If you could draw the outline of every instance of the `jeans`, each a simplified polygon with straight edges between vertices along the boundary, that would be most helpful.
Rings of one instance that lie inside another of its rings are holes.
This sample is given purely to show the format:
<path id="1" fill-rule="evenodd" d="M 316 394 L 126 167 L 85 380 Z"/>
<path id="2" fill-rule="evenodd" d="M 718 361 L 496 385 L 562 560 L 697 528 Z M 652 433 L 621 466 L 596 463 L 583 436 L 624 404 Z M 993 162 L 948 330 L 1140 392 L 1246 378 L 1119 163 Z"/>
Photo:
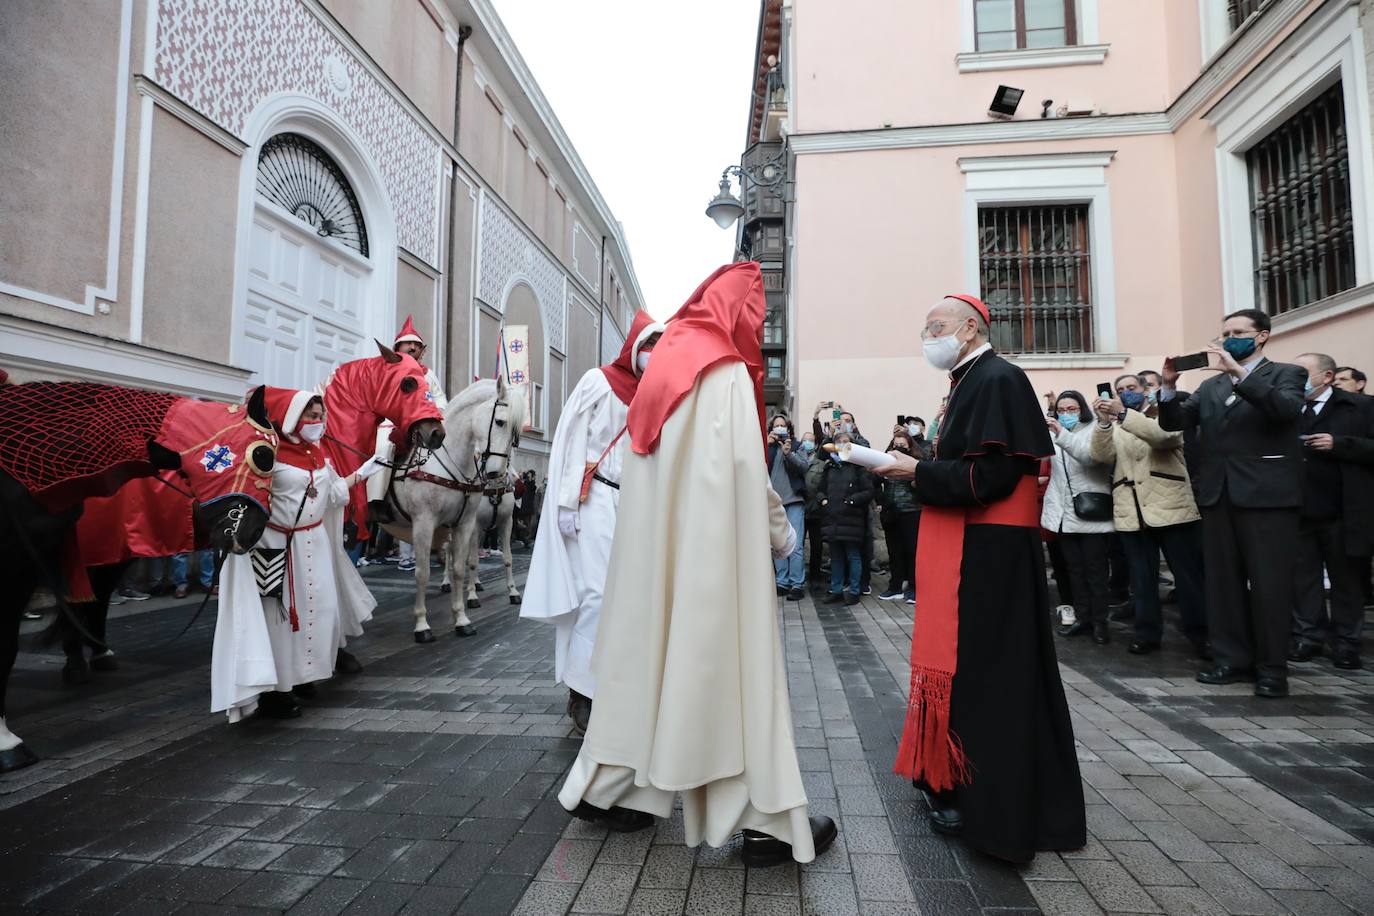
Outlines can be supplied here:
<path id="1" fill-rule="evenodd" d="M 1182 631 L 1193 642 L 1203 642 L 1206 638 L 1201 522 L 1190 523 L 1119 533 L 1130 565 L 1135 606 L 1135 634 L 1138 640 L 1157 643 L 1161 641 L 1163 626 L 1159 594 L 1158 554 L 1162 549 L 1174 578 Z"/>
<path id="2" fill-rule="evenodd" d="M 819 517 L 813 517 L 806 520 L 806 535 L 809 542 L 808 579 L 818 585 L 823 581 L 823 552 L 825 543 L 821 534 L 822 523 Z"/>
<path id="3" fill-rule="evenodd" d="M 786 516 L 796 535 L 796 544 L 792 553 L 784 559 L 774 559 L 776 583 L 779 587 L 800 588 L 805 585 L 805 562 L 803 542 L 804 504 L 800 502 L 785 506 Z"/>
<path id="4" fill-rule="evenodd" d="M 188 569 L 190 553 L 182 553 L 171 557 L 171 577 L 173 584 L 178 587 L 185 587 L 189 586 L 188 577 Z M 206 587 L 212 584 L 214 573 L 214 560 L 213 553 L 207 549 L 194 552 L 199 570 L 199 584 Z"/>
<path id="5" fill-rule="evenodd" d="M 857 595 L 860 591 L 860 584 L 862 565 L 861 546 L 860 542 L 844 541 L 829 541 L 831 560 L 830 594 L 838 594 L 846 590 Z"/>

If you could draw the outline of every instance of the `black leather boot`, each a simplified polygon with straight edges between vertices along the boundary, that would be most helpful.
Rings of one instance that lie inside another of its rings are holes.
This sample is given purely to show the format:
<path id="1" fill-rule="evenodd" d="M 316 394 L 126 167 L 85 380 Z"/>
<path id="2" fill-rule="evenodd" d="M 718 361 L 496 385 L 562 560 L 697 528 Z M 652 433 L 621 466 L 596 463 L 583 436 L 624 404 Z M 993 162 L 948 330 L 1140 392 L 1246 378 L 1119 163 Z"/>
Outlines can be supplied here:
<path id="1" fill-rule="evenodd" d="M 747 867 L 768 867 L 793 861 L 792 846 L 767 834 L 752 830 L 743 830 L 744 840 L 741 853 L 744 862 Z M 832 818 L 822 816 L 809 818 L 815 852 L 818 857 L 830 847 L 838 835 L 838 830 Z"/>

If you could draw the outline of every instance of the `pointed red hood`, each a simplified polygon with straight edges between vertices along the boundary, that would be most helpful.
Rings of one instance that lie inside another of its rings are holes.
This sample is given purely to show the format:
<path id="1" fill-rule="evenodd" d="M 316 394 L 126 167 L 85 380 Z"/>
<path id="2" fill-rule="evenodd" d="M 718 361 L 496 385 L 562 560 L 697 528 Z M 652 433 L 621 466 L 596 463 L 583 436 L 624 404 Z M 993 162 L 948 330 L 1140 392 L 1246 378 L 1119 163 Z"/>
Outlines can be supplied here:
<path id="1" fill-rule="evenodd" d="M 394 346 L 398 345 L 404 341 L 413 341 L 425 346 L 425 342 L 414 326 L 413 321 L 413 316 L 407 315 L 403 327 L 398 333 L 394 342 Z"/>
<path id="2" fill-rule="evenodd" d="M 641 309 L 635 315 L 619 355 L 614 361 L 600 367 L 617 397 L 628 406 L 634 397 L 640 380 L 634 365 L 638 347 L 646 329 L 654 327 L 661 332 L 663 328 L 647 312 Z"/>
<path id="3" fill-rule="evenodd" d="M 656 449 L 663 424 L 706 371 L 723 362 L 739 361 L 745 364 L 753 381 L 759 416 L 760 443 L 763 439 L 763 362 L 760 342 L 766 307 L 759 264 L 752 262 L 738 262 L 721 267 L 707 278 L 669 321 L 629 408 L 628 425 L 634 452 L 648 455 Z"/>

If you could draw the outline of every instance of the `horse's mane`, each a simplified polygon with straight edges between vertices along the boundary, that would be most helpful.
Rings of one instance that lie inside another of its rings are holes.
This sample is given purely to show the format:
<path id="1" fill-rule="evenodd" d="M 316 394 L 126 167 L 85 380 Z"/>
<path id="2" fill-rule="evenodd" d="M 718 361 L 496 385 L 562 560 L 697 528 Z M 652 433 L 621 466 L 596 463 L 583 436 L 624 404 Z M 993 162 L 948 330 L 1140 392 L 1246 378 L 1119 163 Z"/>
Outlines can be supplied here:
<path id="1" fill-rule="evenodd" d="M 490 402 L 496 397 L 497 383 L 495 379 L 481 379 L 471 384 L 449 401 L 445 414 L 446 425 L 462 413 L 476 406 Z M 525 418 L 525 407 L 523 398 L 513 396 L 515 392 L 513 388 L 507 388 L 506 394 L 510 409 L 510 417 L 513 428 L 518 431 L 522 428 Z"/>

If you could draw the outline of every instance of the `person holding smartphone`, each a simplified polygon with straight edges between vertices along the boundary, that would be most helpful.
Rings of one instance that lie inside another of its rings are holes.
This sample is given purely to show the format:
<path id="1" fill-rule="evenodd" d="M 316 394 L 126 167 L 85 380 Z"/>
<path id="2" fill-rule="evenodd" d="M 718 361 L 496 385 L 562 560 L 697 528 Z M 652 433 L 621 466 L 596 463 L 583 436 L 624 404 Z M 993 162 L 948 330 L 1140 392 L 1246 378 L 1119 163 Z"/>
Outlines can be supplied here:
<path id="1" fill-rule="evenodd" d="M 805 595 L 806 567 L 804 556 L 805 488 L 808 463 L 804 453 L 794 441 L 792 423 L 784 414 L 778 413 L 772 418 L 767 443 L 767 457 L 771 484 L 781 499 L 789 522 L 796 533 L 796 546 L 788 556 L 774 561 L 777 594 L 792 600 L 800 600 Z"/>
<path id="2" fill-rule="evenodd" d="M 1287 666 L 1302 489 L 1302 444 L 1299 438 L 1307 373 L 1302 367 L 1270 361 L 1263 353 L 1271 335 L 1271 321 L 1266 313 L 1248 308 L 1225 316 L 1220 339 L 1204 349 L 1212 375 L 1185 401 L 1176 396 L 1180 371 L 1175 357 L 1164 360 L 1158 422 L 1165 431 L 1200 430 L 1202 452 L 1198 491 L 1203 524 L 1208 626 L 1216 664 L 1197 673 L 1198 682 L 1214 685 L 1254 681 L 1256 696 L 1272 698 L 1288 696 Z"/>

